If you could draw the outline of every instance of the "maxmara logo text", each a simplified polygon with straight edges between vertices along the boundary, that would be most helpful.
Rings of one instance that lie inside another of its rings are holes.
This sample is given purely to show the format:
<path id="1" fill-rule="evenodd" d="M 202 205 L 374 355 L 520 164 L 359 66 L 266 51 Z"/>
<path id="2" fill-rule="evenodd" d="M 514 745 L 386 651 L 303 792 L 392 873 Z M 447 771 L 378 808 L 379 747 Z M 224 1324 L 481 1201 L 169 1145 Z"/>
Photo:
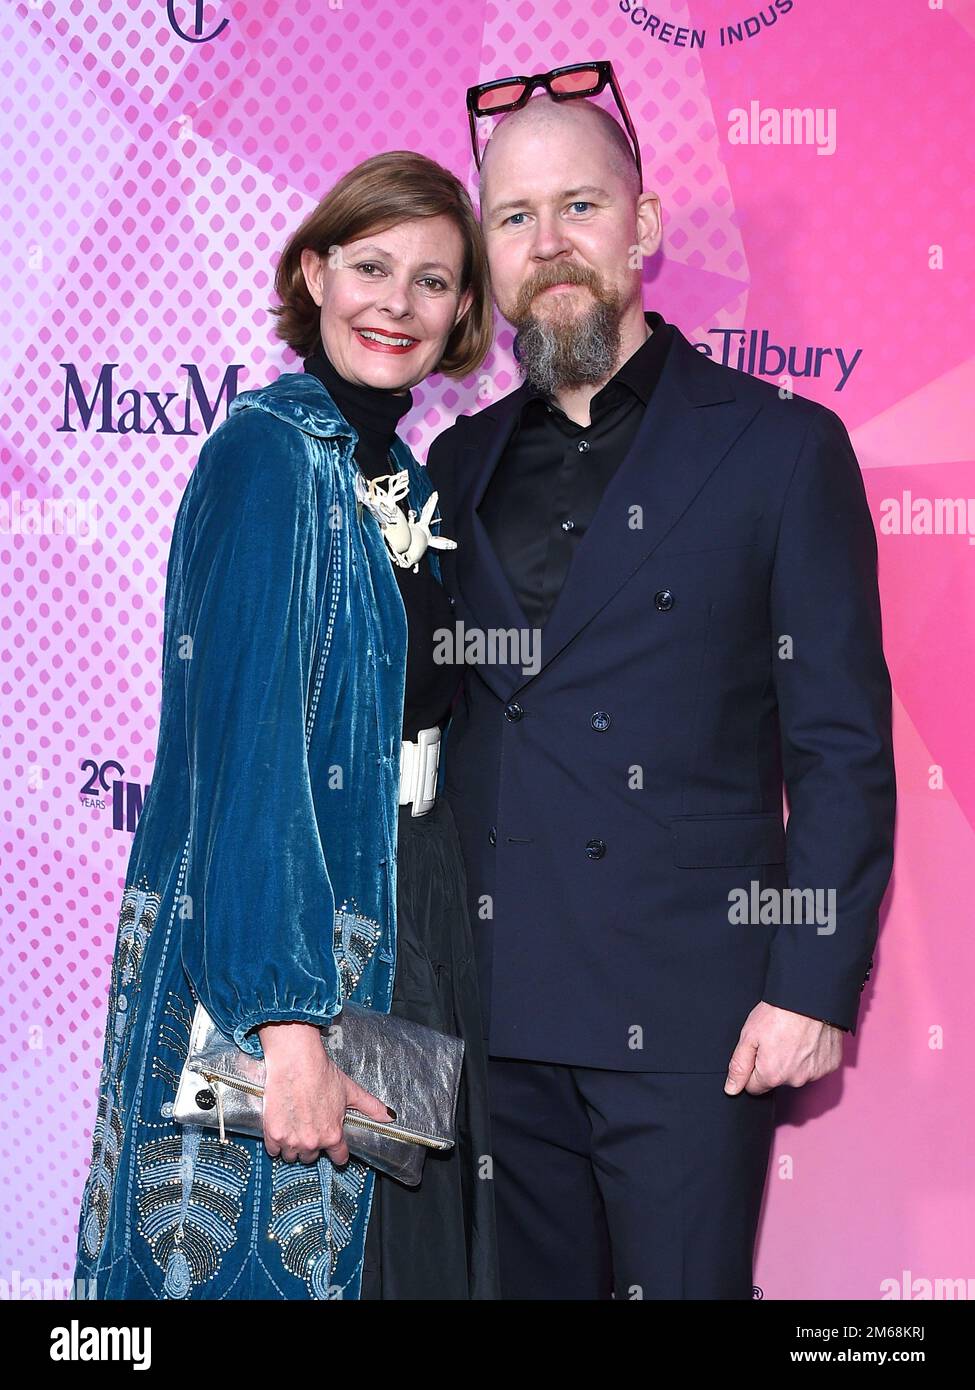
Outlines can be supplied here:
<path id="1" fill-rule="evenodd" d="M 238 392 L 238 379 L 244 364 L 228 365 L 214 397 L 208 394 L 197 366 L 193 364 L 180 364 L 185 376 L 181 390 L 170 391 L 148 390 L 131 387 L 120 389 L 115 375 L 120 363 L 108 363 L 103 365 L 96 379 L 84 384 L 74 364 L 62 363 L 65 374 L 63 405 L 57 432 L 116 434 L 196 435 L 211 432 L 222 404 L 226 412 Z"/>

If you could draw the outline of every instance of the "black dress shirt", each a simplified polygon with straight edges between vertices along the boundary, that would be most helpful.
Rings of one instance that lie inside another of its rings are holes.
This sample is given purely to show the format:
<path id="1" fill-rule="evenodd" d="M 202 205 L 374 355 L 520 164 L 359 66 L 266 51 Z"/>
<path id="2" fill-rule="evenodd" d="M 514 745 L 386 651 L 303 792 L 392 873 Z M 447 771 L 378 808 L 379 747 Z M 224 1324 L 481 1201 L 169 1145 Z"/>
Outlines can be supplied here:
<path id="1" fill-rule="evenodd" d="M 575 549 L 590 523 L 608 483 L 630 447 L 662 369 L 672 337 L 672 328 L 657 312 L 644 313 L 651 334 L 590 401 L 590 425 L 580 425 L 569 418 L 554 401 L 534 389 L 524 403 L 512 435 L 491 478 L 478 511 L 508 579 L 532 627 L 543 627 L 564 583 Z"/>
<path id="2" fill-rule="evenodd" d="M 405 683 L 403 738 L 415 740 L 419 729 L 445 725 L 450 715 L 452 700 L 462 678 L 462 666 L 434 662 L 434 631 L 438 628 L 454 629 L 454 614 L 442 585 L 436 581 L 425 554 L 417 570 L 393 565 L 403 600 L 408 624 L 408 644 Z M 359 437 L 354 457 L 364 477 L 371 478 L 398 471 L 389 453 L 398 422 L 412 407 L 412 392 L 399 393 L 350 382 L 340 375 L 319 343 L 313 354 L 304 360 L 304 370 L 316 376 L 328 390 L 342 416 L 355 429 Z"/>

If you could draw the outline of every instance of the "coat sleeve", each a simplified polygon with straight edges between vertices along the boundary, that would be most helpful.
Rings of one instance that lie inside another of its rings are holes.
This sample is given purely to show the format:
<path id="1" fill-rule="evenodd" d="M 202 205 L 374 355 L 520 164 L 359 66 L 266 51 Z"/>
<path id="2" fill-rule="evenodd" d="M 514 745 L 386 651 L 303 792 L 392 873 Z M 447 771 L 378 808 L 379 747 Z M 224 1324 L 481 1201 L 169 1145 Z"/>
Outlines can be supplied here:
<path id="1" fill-rule="evenodd" d="M 808 922 L 780 925 L 774 934 L 763 1000 L 855 1031 L 859 1002 L 878 932 L 880 906 L 892 870 L 895 791 L 891 717 L 891 683 L 883 652 L 875 533 L 857 460 L 845 426 L 835 413 L 821 406 L 812 418 L 785 496 L 771 580 L 772 661 L 779 716 L 784 778 L 789 802 L 786 861 L 789 888 L 824 890 L 823 905 L 834 891 L 835 927 Z"/>
<path id="2" fill-rule="evenodd" d="M 255 1026 L 288 1019 L 325 1026 L 341 1006 L 340 982 L 333 950 L 334 897 L 313 801 L 304 729 L 315 633 L 319 543 L 319 487 L 300 430 L 255 408 L 233 414 L 204 445 L 193 477 L 194 501 L 185 530 L 180 631 L 184 662 L 186 742 L 190 783 L 190 829 L 181 946 L 183 966 L 198 996 L 219 1027 L 244 1050 L 259 1057 L 263 1052 Z"/>

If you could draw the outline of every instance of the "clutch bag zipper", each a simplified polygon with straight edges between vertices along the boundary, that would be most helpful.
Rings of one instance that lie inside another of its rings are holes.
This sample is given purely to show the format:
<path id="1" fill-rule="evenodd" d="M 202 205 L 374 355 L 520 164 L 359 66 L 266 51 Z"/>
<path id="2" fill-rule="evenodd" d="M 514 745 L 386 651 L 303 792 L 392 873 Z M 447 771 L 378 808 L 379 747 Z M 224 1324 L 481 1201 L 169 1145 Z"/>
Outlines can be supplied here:
<path id="1" fill-rule="evenodd" d="M 436 1149 L 445 1149 L 451 1147 L 448 1142 L 432 1139 L 428 1137 L 416 1135 L 387 1124 L 373 1120 L 368 1117 L 350 1114 L 347 1110 L 345 1120 L 346 1124 L 358 1125 L 409 1142 Z"/>

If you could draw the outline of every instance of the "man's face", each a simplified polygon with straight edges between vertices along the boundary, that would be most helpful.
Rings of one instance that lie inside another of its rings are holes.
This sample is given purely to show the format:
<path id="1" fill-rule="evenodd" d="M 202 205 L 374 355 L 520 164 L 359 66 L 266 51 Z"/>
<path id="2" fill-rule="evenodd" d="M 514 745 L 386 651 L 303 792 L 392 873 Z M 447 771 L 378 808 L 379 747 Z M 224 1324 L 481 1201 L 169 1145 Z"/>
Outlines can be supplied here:
<path id="1" fill-rule="evenodd" d="M 646 230 L 638 225 L 633 196 L 607 156 L 607 140 L 593 121 L 572 119 L 498 128 L 484 162 L 481 211 L 494 293 L 500 312 L 517 330 L 539 329 L 568 346 L 600 305 L 603 318 L 618 322 L 627 310 L 640 303 L 641 274 L 633 249 Z"/>

